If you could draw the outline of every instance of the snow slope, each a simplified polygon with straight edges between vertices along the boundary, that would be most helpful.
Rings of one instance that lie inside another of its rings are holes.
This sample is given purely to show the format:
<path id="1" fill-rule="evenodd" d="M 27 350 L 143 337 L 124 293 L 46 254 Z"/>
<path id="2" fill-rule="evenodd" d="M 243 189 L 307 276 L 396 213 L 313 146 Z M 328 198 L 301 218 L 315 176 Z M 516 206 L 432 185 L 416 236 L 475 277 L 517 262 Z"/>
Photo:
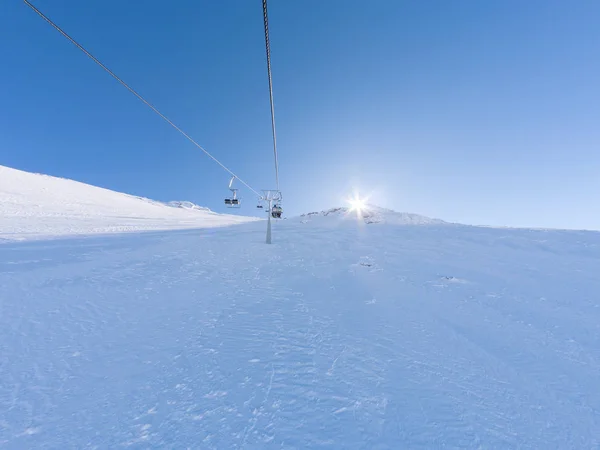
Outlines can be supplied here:
<path id="1" fill-rule="evenodd" d="M 232 227 L 0 244 L 0 448 L 76 448 L 331 449 L 472 448 L 567 449 L 600 447 L 600 232 L 492 229 L 441 224 L 399 225 L 385 221 L 371 224 L 322 214 L 318 220 L 292 219 L 275 223 L 273 246 L 264 245 L 264 223 L 250 223 Z"/>
<path id="2" fill-rule="evenodd" d="M 238 216 L 217 214 L 209 210 L 187 202 L 173 202 L 166 204 L 105 189 L 70 180 L 26 172 L 6 167 L 0 165 L 0 239 L 26 239 L 79 234 L 109 233 L 131 231 L 174 229 L 222 226 L 247 222 L 256 219 Z"/>
<path id="3" fill-rule="evenodd" d="M 447 223 L 439 219 L 435 219 L 416 214 L 398 212 L 388 209 L 379 207 L 375 205 L 367 205 L 367 207 L 361 210 L 354 210 L 348 207 L 338 207 L 323 211 L 304 214 L 299 219 L 304 223 L 317 220 L 330 225 L 339 225 L 340 222 L 354 221 L 358 218 L 361 223 L 363 222 L 367 224 L 381 223 L 401 225 L 439 225 Z M 322 218 L 327 218 L 324 222 Z"/>

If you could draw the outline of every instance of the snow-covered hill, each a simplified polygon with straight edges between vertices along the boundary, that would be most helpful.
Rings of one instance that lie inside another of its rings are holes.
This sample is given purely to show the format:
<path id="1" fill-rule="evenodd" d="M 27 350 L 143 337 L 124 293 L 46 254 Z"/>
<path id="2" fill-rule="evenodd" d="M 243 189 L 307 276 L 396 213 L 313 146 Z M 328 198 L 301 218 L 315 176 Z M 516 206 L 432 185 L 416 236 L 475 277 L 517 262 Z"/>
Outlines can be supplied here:
<path id="1" fill-rule="evenodd" d="M 271 247 L 264 244 L 264 221 L 204 230 L 161 231 L 31 242 L 6 242 L 0 245 L 0 448 L 45 448 L 358 449 L 451 448 L 588 449 L 600 447 L 600 233 L 482 228 L 454 225 L 378 210 L 376 225 L 340 210 L 275 222 Z"/>
<path id="2" fill-rule="evenodd" d="M 407 213 L 402 213 L 372 205 L 368 205 L 360 210 L 354 210 L 348 207 L 338 207 L 323 211 L 307 213 L 300 216 L 300 220 L 304 223 L 311 222 L 315 220 L 319 220 L 323 223 L 336 224 L 340 221 L 354 221 L 358 218 L 362 222 L 368 224 L 379 223 L 383 223 L 399 225 L 438 225 L 447 223 L 439 219 L 433 219 L 422 215 Z M 324 221 L 323 222 L 323 218 L 328 218 Z"/>
<path id="3" fill-rule="evenodd" d="M 188 202 L 173 202 L 166 204 L 104 189 L 71 180 L 30 173 L 6 167 L 0 165 L 0 239 L 23 239 L 80 234 L 108 233 L 132 231 L 215 227 L 247 222 L 256 219 L 244 217 L 218 214 Z"/>

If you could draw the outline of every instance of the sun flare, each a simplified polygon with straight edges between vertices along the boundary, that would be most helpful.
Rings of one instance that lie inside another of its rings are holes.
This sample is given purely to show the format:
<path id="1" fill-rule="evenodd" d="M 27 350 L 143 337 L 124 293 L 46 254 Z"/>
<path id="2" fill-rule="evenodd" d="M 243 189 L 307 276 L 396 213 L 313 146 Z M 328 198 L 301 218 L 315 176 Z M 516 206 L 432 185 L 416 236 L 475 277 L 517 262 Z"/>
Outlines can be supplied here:
<path id="1" fill-rule="evenodd" d="M 355 211 L 359 213 L 366 208 L 366 199 L 362 198 L 357 194 L 352 198 L 347 199 L 347 201 L 350 205 L 350 211 Z"/>

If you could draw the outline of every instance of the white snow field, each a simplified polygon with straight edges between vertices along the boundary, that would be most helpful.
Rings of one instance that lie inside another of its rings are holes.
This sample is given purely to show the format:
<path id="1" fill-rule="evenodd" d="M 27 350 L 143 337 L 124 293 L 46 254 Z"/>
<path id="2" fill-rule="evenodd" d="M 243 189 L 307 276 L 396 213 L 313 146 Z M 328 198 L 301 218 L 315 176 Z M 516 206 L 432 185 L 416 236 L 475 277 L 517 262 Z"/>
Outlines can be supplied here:
<path id="1" fill-rule="evenodd" d="M 226 227 L 123 234 L 6 243 L 0 244 L 0 449 L 158 448 L 180 449 L 427 449 L 448 448 L 591 449 L 600 447 L 600 233 L 486 228 L 452 225 L 378 209 L 359 220 L 342 210 L 279 221 L 274 225 L 272 246 L 264 244 L 264 221 Z"/>
<path id="2" fill-rule="evenodd" d="M 118 232 L 192 228 L 222 226 L 251 221 L 252 218 L 230 215 L 217 214 L 188 202 L 173 202 L 167 204 L 125 194 L 66 179 L 26 172 L 6 167 L 0 165 L 0 239 L 8 239 L 15 240 L 79 234 L 113 233 Z"/>

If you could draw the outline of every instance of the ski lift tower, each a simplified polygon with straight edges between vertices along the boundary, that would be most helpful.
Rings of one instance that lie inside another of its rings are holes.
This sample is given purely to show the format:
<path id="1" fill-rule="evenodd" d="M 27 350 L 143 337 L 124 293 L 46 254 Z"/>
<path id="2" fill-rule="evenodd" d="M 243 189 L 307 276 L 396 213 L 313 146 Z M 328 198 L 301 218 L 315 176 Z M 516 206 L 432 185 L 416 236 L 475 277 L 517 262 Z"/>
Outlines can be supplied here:
<path id="1" fill-rule="evenodd" d="M 266 244 L 272 244 L 271 231 L 271 218 L 281 218 L 282 209 L 281 207 L 282 193 L 278 190 L 262 190 L 263 194 L 259 200 L 264 201 L 268 204 L 267 213 L 267 223 Z"/>

